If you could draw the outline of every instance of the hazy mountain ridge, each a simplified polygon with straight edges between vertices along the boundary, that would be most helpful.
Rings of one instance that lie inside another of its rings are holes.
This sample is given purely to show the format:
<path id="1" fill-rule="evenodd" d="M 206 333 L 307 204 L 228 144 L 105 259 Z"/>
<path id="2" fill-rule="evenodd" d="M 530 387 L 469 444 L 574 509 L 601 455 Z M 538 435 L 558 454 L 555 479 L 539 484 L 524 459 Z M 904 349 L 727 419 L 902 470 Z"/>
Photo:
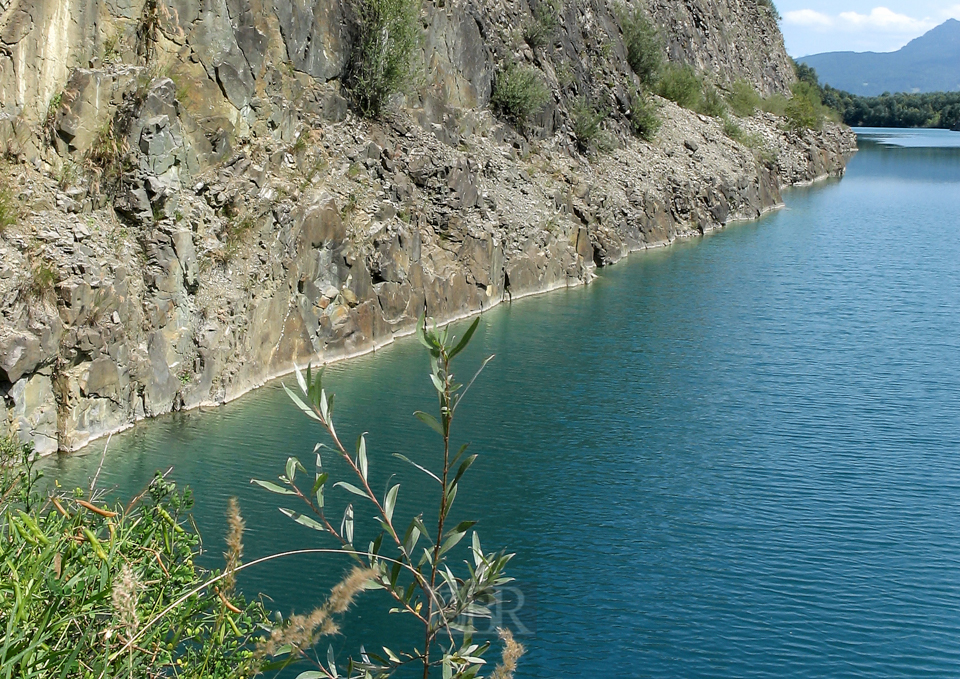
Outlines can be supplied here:
<path id="1" fill-rule="evenodd" d="M 886 92 L 917 92 L 960 91 L 960 21 L 950 19 L 912 41 L 898 51 L 886 53 L 829 52 L 802 57 L 797 60 L 816 69 L 822 83 L 862 96 L 876 96 Z"/>

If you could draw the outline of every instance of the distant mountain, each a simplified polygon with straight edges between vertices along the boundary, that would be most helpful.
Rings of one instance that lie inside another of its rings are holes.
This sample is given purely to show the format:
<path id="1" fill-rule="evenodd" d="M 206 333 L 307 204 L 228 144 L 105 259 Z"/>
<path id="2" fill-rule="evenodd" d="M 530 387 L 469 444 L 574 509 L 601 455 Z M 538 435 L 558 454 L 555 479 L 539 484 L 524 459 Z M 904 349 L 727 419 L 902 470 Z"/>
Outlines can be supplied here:
<path id="1" fill-rule="evenodd" d="M 960 21 L 951 19 L 910 42 L 898 51 L 886 53 L 829 52 L 803 57 L 797 60 L 814 68 L 823 84 L 863 96 L 876 96 L 886 92 L 927 92 L 960 90 Z"/>

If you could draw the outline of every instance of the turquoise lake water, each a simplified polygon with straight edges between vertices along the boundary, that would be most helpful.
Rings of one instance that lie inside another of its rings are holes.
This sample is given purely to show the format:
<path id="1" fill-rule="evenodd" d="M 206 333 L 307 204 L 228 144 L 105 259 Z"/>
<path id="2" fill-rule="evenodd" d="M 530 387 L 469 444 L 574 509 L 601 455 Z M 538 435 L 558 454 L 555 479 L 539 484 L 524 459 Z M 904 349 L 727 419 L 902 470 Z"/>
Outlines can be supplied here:
<path id="1" fill-rule="evenodd" d="M 509 573 L 517 578 L 500 613 L 528 648 L 517 677 L 960 677 L 960 134 L 941 131 L 865 131 L 845 178 L 786 193 L 787 208 L 753 223 L 734 224 L 716 235 L 633 256 L 600 274 L 592 285 L 519 301 L 487 312 L 459 370 L 465 375 L 488 354 L 497 354 L 463 405 L 455 436 L 481 455 L 457 497 L 456 518 L 476 518 L 484 546 L 517 552 Z M 238 495 L 247 523 L 247 559 L 294 547 L 330 544 L 278 514 L 279 498 L 249 485 L 250 477 L 276 478 L 289 454 L 309 462 L 320 434 L 274 383 L 212 412 L 176 414 L 148 422 L 112 439 L 101 481 L 126 497 L 140 489 L 158 468 L 174 467 L 172 477 L 196 490 L 196 519 L 206 539 L 209 564 L 219 563 L 226 497 Z M 415 409 L 434 409 L 426 355 L 410 337 L 373 355 L 329 367 L 325 383 L 336 393 L 338 429 L 347 441 L 367 430 L 374 487 L 396 474 L 401 486 L 397 515 L 409 518 L 433 490 L 417 472 L 389 455 L 396 450 L 429 465 L 438 461 L 437 437 L 410 416 Z M 265 592 L 283 613 L 308 611 L 345 569 L 343 561 L 307 556 L 248 572 L 240 583 L 247 593 Z M 339 653 L 401 640 L 407 629 L 379 615 L 382 601 L 369 594 L 334 645 Z M 48 473 L 69 484 L 84 484 L 99 463 L 103 440 L 76 454 L 48 462 Z M 358 535 L 370 534 L 368 512 L 358 514 Z M 342 507 L 349 496 L 332 490 L 330 500 Z"/>

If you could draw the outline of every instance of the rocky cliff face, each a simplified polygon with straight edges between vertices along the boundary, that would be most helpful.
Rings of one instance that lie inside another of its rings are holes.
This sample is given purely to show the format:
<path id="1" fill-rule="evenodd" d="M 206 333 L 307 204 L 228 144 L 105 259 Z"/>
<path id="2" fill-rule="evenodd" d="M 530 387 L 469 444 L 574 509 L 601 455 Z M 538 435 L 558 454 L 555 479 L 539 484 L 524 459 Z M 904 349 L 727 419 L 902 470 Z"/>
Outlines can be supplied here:
<path id="1" fill-rule="evenodd" d="M 412 329 L 420 312 L 445 320 L 470 314 L 517 296 L 590 281 L 594 267 L 614 262 L 627 253 L 718 228 L 733 218 L 751 218 L 780 201 L 781 187 L 842 170 L 853 136 L 837 127 L 795 134 L 765 113 L 742 121 L 753 149 L 725 137 L 721 122 L 660 101 L 664 126 L 651 144 L 632 137 L 626 124 L 634 78 L 627 63 L 613 4 L 592 0 L 551 4 L 561 18 L 548 40 L 534 48 L 522 41 L 523 29 L 541 10 L 534 0 L 423 3 L 422 78 L 383 121 L 360 120 L 352 113 L 341 86 L 355 37 L 352 9 L 336 0 L 251 0 L 0 0 L 0 138 L 5 156 L 0 207 L 19 214 L 15 224 L 0 228 L 0 426 L 10 426 L 44 453 L 78 448 L 93 438 L 170 410 L 224 402 L 301 362 L 331 360 L 371 350 Z M 794 77 L 774 20 L 756 0 L 685 0 L 679 3 L 653 2 L 649 9 L 673 59 L 694 64 L 719 84 L 745 78 L 765 93 L 783 91 Z M 522 135 L 487 109 L 498 66 L 513 60 L 536 66 L 552 88 L 553 98 Z M 611 112 L 605 124 L 610 151 L 586 158 L 579 153 L 571 132 L 570 102 L 586 97 Z"/>

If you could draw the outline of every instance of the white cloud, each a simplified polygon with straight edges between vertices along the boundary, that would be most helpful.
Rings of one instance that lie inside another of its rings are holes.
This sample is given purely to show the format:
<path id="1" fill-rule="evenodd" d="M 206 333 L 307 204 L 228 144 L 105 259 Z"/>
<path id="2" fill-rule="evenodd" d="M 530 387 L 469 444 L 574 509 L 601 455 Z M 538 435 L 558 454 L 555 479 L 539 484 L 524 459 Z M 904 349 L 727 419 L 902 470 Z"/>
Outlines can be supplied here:
<path id="1" fill-rule="evenodd" d="M 841 12 L 838 17 L 840 21 L 855 29 L 868 29 L 904 33 L 913 33 L 926 31 L 934 27 L 938 23 L 927 18 L 923 19 L 915 19 L 906 15 L 897 13 L 885 7 L 874 7 L 869 14 L 860 14 L 856 12 Z"/>
<path id="2" fill-rule="evenodd" d="M 800 9 L 802 10 L 789 11 L 784 14 L 785 21 L 792 24 L 809 27 L 829 27 L 833 25 L 833 19 L 827 15 L 811 9 Z"/>

